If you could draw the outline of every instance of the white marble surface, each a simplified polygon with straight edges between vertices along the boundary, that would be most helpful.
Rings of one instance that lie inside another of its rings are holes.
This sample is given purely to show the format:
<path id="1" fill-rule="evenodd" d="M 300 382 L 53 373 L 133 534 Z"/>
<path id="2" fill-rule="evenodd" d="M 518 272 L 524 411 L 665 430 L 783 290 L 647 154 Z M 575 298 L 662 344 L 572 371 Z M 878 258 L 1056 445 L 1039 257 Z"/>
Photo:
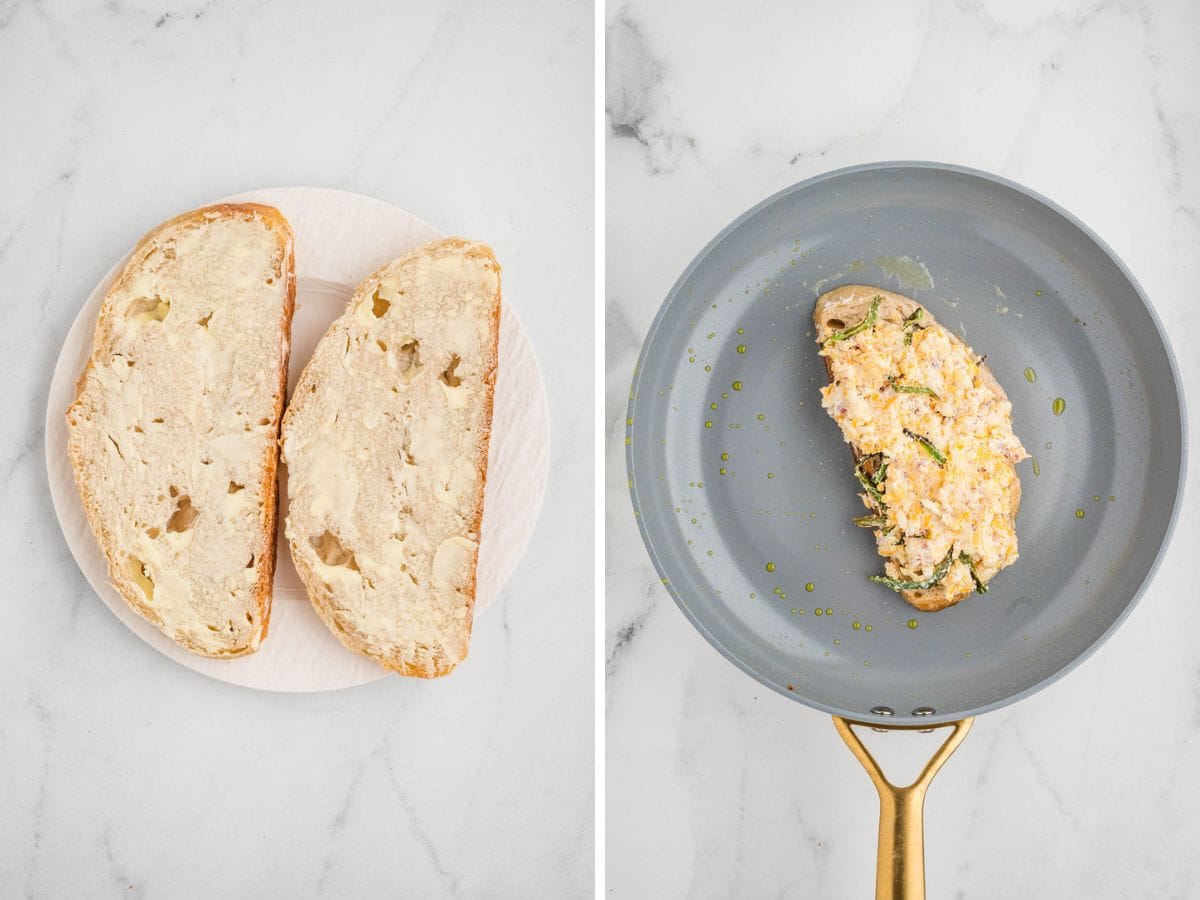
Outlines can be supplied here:
<path id="1" fill-rule="evenodd" d="M 1188 2 L 898 2 L 872 5 L 869 17 L 855 4 L 637 2 L 611 4 L 607 12 L 607 701 L 607 886 L 612 897 L 868 897 L 873 885 L 876 800 L 866 776 L 835 734 L 829 718 L 767 691 L 722 659 L 684 619 L 660 585 L 642 547 L 627 498 L 621 437 L 629 380 L 640 343 L 661 299 L 695 253 L 732 218 L 777 189 L 831 168 L 881 159 L 934 159 L 996 171 L 1054 198 L 1096 229 L 1134 270 L 1172 335 L 1194 335 L 1200 326 L 1194 294 L 1200 279 L 1200 8 Z M 1195 897 L 1200 876 L 1200 607 L 1194 572 L 1200 530 L 1196 496 L 1200 367 L 1193 343 L 1175 341 L 1191 408 L 1191 487 L 1169 552 L 1140 608 L 1099 652 L 1061 682 L 1017 705 L 983 717 L 932 787 L 926 808 L 929 897 Z M 896 740 L 869 734 L 885 759 L 896 753 Z"/>
<path id="2" fill-rule="evenodd" d="M 0 897 L 422 896 L 589 897 L 593 889 L 592 450 L 591 369 L 577 365 L 592 345 L 592 10 L 587 3 L 443 4 L 135 3 L 91 4 L 0 2 L 0 282 L 6 286 L 0 349 L 6 389 L 0 397 L 0 466 L 4 628 L 0 630 Z M 92 594 L 66 550 L 47 497 L 41 427 L 50 372 L 66 329 L 93 285 L 147 228 L 182 210 L 243 189 L 288 184 L 322 185 L 366 193 L 405 207 L 444 229 L 491 241 L 504 265 L 506 295 L 526 322 L 549 389 L 553 445 L 547 502 L 527 555 L 507 588 L 477 624 L 471 656 L 452 677 L 432 684 L 394 678 L 336 694 L 284 696 L 230 687 L 185 670 L 141 643 Z"/>

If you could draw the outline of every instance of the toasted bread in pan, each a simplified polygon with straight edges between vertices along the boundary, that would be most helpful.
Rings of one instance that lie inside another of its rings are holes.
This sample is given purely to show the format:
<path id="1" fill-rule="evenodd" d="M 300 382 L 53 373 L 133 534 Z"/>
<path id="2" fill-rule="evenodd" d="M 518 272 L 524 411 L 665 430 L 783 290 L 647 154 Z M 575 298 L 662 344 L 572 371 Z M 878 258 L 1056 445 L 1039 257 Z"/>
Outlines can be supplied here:
<path id="1" fill-rule="evenodd" d="M 823 406 L 837 422 L 853 452 L 868 514 L 855 522 L 873 529 L 886 574 L 873 579 L 900 592 L 906 601 L 922 611 L 937 611 L 960 601 L 974 591 L 985 592 L 989 579 L 1018 558 L 1016 522 L 1021 487 L 1014 465 L 1028 456 L 1012 430 L 1010 402 L 990 371 L 967 345 L 937 322 L 929 311 L 909 298 L 870 286 L 848 285 L 821 295 L 814 309 L 815 335 L 829 375 L 829 384 L 822 388 Z"/>

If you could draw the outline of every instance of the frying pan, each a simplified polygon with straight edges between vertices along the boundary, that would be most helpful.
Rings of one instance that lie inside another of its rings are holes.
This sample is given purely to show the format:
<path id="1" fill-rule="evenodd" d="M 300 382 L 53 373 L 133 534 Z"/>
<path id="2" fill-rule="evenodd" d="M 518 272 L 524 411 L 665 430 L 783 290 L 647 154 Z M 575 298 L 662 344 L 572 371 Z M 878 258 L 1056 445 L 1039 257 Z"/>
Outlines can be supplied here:
<path id="1" fill-rule="evenodd" d="M 827 713 L 876 784 L 881 802 L 877 897 L 923 896 L 922 804 L 929 781 L 966 734 L 974 716 L 1021 699 L 1064 675 L 1096 649 L 1129 614 L 1160 561 L 1181 502 L 1186 452 L 1181 383 L 1161 324 L 1134 278 L 1110 249 L 1081 222 L 1044 197 L 997 176 L 953 165 L 891 161 L 837 170 L 787 188 L 740 216 L 706 246 L 676 282 L 649 330 L 634 377 L 625 434 L 631 493 L 642 536 L 663 582 L 687 618 L 724 657 L 773 691 Z M 846 283 L 870 284 L 912 296 L 986 359 L 1012 403 L 1014 430 L 1034 458 L 1017 466 L 1024 493 L 1017 522 L 1021 559 L 992 580 L 989 591 L 938 613 L 922 614 L 867 576 L 883 571 L 871 533 L 850 523 L 863 512 L 849 448 L 819 402 L 826 372 L 811 333 L 815 297 Z M 918 781 L 907 787 L 892 786 L 853 730 L 855 725 L 891 729 L 953 729 Z"/>

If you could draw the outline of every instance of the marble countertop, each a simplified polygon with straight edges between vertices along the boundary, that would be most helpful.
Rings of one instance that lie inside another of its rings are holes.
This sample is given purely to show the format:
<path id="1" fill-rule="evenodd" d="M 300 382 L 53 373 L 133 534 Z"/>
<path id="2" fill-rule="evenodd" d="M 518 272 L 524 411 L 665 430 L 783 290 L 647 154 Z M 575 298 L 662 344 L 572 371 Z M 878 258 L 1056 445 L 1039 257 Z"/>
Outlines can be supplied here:
<path id="1" fill-rule="evenodd" d="M 873 5 L 869 20 L 850 11 L 852 4 L 785 4 L 613 3 L 607 11 L 607 345 L 606 424 L 607 578 L 607 886 L 612 897 L 868 897 L 873 886 L 877 808 L 874 790 L 826 717 L 770 692 L 726 662 L 688 623 L 662 588 L 639 539 L 627 494 L 622 438 L 630 375 L 649 322 L 679 273 L 714 234 L 761 198 L 812 175 L 847 165 L 885 159 L 934 159 L 994 171 L 1048 195 L 1091 225 L 1132 268 L 1174 340 L 1191 410 L 1191 484 L 1171 547 L 1138 609 L 1110 641 L 1078 669 L 1038 695 L 982 718 L 931 787 L 925 813 L 929 897 L 1193 897 L 1200 877 L 1200 608 L 1193 566 L 1200 533 L 1194 474 L 1200 470 L 1200 356 L 1178 338 L 1200 329 L 1194 286 L 1200 282 L 1200 71 L 1200 9 L 1182 0 L 1153 4 L 911 1 Z M 886 735 L 867 735 L 885 761 L 902 750 Z"/>
<path id="2" fill-rule="evenodd" d="M 0 637 L 0 897 L 379 896 L 591 896 L 593 885 L 592 516 L 593 416 L 577 398 L 592 396 L 593 372 L 577 360 L 591 345 L 593 289 L 593 11 L 587 3 L 441 4 L 221 4 L 210 2 L 90 5 L 17 1 L 0 4 L 0 283 L 6 285 L 0 351 L 7 388 L 0 397 L 0 465 L 4 627 Z M 397 677 L 338 693 L 284 696 L 230 687 L 181 668 L 139 641 L 92 593 L 66 549 L 47 495 L 42 429 L 49 378 L 66 330 L 94 284 L 148 228 L 183 210 L 238 191 L 280 185 L 318 185 L 360 192 L 397 204 L 446 230 L 487 239 L 503 263 L 506 295 L 525 323 L 545 374 L 552 424 L 551 475 L 539 527 L 513 579 L 476 626 L 471 656 L 450 679 L 426 683 Z"/>

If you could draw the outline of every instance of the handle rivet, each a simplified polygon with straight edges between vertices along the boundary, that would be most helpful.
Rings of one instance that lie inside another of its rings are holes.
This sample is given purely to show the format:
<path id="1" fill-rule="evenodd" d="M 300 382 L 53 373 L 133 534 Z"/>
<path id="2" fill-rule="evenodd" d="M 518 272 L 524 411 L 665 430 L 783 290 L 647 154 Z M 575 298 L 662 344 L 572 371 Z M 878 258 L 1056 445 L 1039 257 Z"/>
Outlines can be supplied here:
<path id="1" fill-rule="evenodd" d="M 935 714 L 935 710 L 930 707 L 919 707 L 911 711 L 913 716 L 931 716 Z"/>

